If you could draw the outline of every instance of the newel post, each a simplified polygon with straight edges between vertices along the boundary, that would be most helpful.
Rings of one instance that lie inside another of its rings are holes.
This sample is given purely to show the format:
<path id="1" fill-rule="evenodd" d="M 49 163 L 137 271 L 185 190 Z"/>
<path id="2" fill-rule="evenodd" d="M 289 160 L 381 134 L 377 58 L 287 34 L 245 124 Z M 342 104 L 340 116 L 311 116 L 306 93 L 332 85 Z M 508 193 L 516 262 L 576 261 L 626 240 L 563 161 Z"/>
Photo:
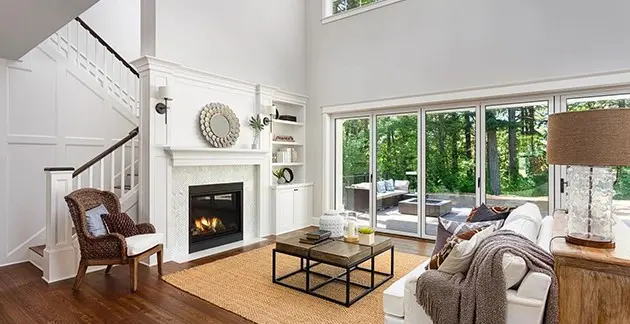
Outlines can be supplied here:
<path id="1" fill-rule="evenodd" d="M 72 221 L 70 217 L 68 208 L 63 197 L 72 192 L 72 174 L 75 168 L 69 167 L 45 168 L 46 178 L 46 246 L 44 251 L 43 274 L 43 279 L 49 283 L 69 278 L 75 276 L 77 267 L 78 260 L 76 260 L 74 248 L 72 244 Z"/>

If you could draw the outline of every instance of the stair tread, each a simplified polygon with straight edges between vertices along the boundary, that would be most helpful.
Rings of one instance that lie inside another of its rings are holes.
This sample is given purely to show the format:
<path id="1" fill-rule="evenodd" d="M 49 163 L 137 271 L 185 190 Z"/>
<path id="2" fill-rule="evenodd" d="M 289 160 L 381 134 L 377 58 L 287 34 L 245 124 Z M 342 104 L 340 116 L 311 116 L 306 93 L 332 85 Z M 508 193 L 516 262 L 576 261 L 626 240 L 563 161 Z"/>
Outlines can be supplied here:
<path id="1" fill-rule="evenodd" d="M 39 245 L 37 246 L 33 246 L 29 248 L 31 250 L 37 254 L 43 257 L 45 246 L 46 245 Z"/>

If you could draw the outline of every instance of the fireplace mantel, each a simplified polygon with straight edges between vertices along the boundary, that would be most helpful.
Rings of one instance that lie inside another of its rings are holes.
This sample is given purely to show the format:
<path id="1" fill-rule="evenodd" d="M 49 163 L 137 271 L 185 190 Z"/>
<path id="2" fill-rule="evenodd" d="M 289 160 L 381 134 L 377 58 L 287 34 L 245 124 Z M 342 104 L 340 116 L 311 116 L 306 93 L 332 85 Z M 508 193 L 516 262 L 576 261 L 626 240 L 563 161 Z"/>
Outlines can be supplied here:
<path id="1" fill-rule="evenodd" d="M 213 148 L 191 147 L 181 147 L 165 146 L 164 150 L 168 153 L 172 160 L 174 166 L 196 166 L 219 165 L 261 165 L 268 159 L 267 155 L 269 151 L 260 149 L 230 148 Z"/>

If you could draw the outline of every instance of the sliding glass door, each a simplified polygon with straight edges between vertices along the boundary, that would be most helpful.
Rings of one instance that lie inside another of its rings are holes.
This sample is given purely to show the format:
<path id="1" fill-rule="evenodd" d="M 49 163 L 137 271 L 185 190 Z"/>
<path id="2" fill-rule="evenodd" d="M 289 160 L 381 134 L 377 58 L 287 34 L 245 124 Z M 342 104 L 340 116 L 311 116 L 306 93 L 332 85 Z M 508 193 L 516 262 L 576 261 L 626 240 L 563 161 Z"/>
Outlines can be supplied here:
<path id="1" fill-rule="evenodd" d="M 418 112 L 396 114 L 375 116 L 376 128 L 375 146 L 376 150 L 376 191 L 374 199 L 376 212 L 376 227 L 382 231 L 417 236 L 418 232 L 418 176 L 417 168 L 418 164 Z"/>
<path id="2" fill-rule="evenodd" d="M 335 209 L 339 211 L 355 212 L 362 226 L 372 226 L 371 217 L 372 194 L 371 171 L 371 116 L 366 117 L 340 118 L 335 120 Z"/>
<path id="3" fill-rule="evenodd" d="M 518 206 L 528 202 L 538 205 L 542 213 L 550 212 L 549 201 L 549 167 L 546 161 L 546 149 L 547 125 L 550 102 L 547 100 L 510 104 L 485 105 L 485 200 L 488 205 Z"/>
<path id="4" fill-rule="evenodd" d="M 425 118 L 424 134 L 425 194 L 422 198 L 424 211 L 422 220 L 423 226 L 422 237 L 436 237 L 438 217 L 454 218 L 468 215 L 473 207 L 477 205 L 476 143 L 476 107 L 461 108 L 441 110 L 426 110 L 424 114 Z"/>

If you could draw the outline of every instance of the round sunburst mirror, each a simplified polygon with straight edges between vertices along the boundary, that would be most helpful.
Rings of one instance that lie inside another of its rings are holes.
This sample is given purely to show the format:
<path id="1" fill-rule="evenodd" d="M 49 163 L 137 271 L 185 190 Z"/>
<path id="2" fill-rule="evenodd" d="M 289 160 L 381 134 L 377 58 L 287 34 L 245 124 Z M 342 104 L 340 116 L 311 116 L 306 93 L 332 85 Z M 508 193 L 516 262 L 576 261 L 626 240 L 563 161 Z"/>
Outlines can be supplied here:
<path id="1" fill-rule="evenodd" d="M 232 147 L 236 142 L 239 136 L 240 130 L 240 124 L 238 119 L 232 110 L 227 105 L 220 103 L 211 103 L 204 106 L 200 113 L 200 126 L 202 135 L 213 147 L 222 148 Z"/>

